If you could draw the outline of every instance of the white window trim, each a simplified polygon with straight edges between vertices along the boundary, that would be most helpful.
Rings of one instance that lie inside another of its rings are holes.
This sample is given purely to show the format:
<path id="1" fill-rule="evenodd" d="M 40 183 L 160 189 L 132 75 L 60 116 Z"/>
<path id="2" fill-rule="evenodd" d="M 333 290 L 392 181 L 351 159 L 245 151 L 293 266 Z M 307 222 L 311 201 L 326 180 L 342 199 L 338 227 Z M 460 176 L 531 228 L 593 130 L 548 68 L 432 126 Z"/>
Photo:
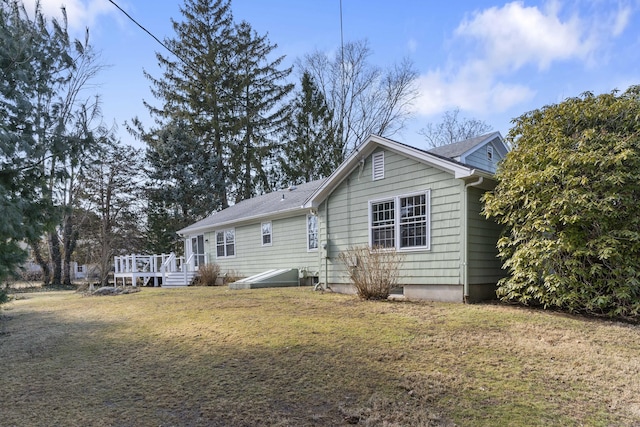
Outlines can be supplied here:
<path id="1" fill-rule="evenodd" d="M 495 162 L 494 161 L 494 153 L 493 146 L 489 144 L 488 146 L 487 144 L 487 160 L 491 163 Z"/>
<path id="2" fill-rule="evenodd" d="M 263 247 L 267 247 L 272 246 L 273 242 L 273 225 L 271 221 L 261 222 L 261 239 L 262 245 Z M 270 239 L 269 243 L 264 243 L 264 238 L 265 234 L 264 232 L 264 228 L 263 228 L 265 224 L 269 224 L 269 233 Z"/>
<path id="3" fill-rule="evenodd" d="M 368 203 L 368 223 L 367 225 L 369 237 L 369 247 L 372 247 L 372 240 L 373 238 L 371 222 L 372 224 L 372 204 L 393 200 L 395 212 L 394 220 L 395 247 L 387 248 L 387 250 L 394 250 L 400 252 L 404 252 L 427 251 L 431 250 L 431 190 L 423 190 L 399 195 L 386 197 L 370 200 Z M 400 246 L 400 198 L 425 195 L 426 207 L 426 245 L 422 246 L 402 248 Z"/>
<path id="4" fill-rule="evenodd" d="M 214 230 L 214 239 L 215 253 L 216 259 L 231 259 L 236 257 L 237 253 L 237 242 L 235 228 L 228 228 L 226 229 Z M 226 252 L 226 232 L 233 230 L 234 238 L 233 244 L 234 246 L 234 255 L 228 256 L 229 255 L 219 256 L 217 250 L 218 249 L 217 236 L 218 233 L 225 233 L 225 254 Z"/>
<path id="5" fill-rule="evenodd" d="M 309 214 L 308 215 L 307 213 L 305 222 L 306 244 L 307 252 L 317 252 L 320 243 L 319 238 L 319 219 L 317 215 Z M 317 225 L 316 236 L 317 244 L 315 248 L 310 248 L 309 229 L 309 218 L 311 217 L 316 217 L 316 227 Z"/>

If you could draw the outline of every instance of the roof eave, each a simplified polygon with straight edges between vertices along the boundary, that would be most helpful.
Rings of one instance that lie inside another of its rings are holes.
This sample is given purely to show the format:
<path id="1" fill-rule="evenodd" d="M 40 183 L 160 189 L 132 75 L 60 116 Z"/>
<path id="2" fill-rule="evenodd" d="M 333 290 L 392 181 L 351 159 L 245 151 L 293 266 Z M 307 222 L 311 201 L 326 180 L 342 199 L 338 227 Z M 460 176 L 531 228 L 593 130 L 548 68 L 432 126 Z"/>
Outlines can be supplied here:
<path id="1" fill-rule="evenodd" d="M 201 233 L 231 226 L 237 226 L 255 222 L 259 220 L 270 219 L 268 220 L 278 219 L 295 216 L 309 209 L 304 206 L 298 206 L 296 207 L 283 210 L 246 217 L 240 219 L 225 221 L 213 224 L 208 224 L 197 227 L 187 227 L 177 231 L 177 234 L 183 236 L 188 235 L 192 235 L 195 233 Z"/>

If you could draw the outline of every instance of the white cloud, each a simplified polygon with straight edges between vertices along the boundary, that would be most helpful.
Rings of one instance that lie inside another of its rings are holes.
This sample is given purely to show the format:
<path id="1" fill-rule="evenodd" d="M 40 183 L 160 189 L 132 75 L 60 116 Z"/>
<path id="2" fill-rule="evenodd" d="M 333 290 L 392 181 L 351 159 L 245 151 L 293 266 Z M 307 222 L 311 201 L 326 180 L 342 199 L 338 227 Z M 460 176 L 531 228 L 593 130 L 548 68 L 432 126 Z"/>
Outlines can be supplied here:
<path id="1" fill-rule="evenodd" d="M 523 85 L 498 82 L 494 81 L 490 75 L 473 72 L 473 67 L 468 67 L 455 72 L 444 72 L 440 70 L 431 71 L 421 76 L 418 80 L 418 84 L 421 95 L 415 104 L 415 113 L 427 116 L 441 113 L 447 110 L 457 108 L 480 115 L 504 112 L 521 103 L 532 99 L 535 94 L 533 90 Z"/>
<path id="2" fill-rule="evenodd" d="M 61 19 L 62 16 L 61 7 L 64 6 L 66 10 L 70 33 L 84 32 L 87 27 L 92 28 L 94 27 L 98 18 L 103 15 L 114 15 L 118 12 L 116 8 L 106 0 L 90 0 L 86 1 L 80 0 L 40 0 L 41 7 L 44 15 L 53 18 Z M 24 2 L 30 14 L 35 8 L 36 0 L 29 0 Z"/>
<path id="3" fill-rule="evenodd" d="M 592 67 L 596 56 L 602 59 L 602 49 L 612 37 L 620 35 L 628 26 L 635 9 L 616 2 L 614 7 L 608 2 L 592 4 L 588 7 L 566 11 L 558 0 L 550 0 L 541 7 L 527 6 L 521 1 L 515 1 L 504 5 L 473 12 L 462 21 L 454 31 L 450 51 L 450 62 L 445 69 L 430 70 L 419 78 L 421 96 L 415 104 L 416 113 L 423 115 L 439 114 L 449 109 L 458 108 L 474 113 L 503 112 L 533 99 L 537 92 L 525 83 L 513 83 L 523 76 L 523 68 L 529 66 L 541 71 L 547 71 L 557 62 L 575 61 Z"/>
<path id="4" fill-rule="evenodd" d="M 611 28 L 611 34 L 615 37 L 619 36 L 627 27 L 633 10 L 629 7 L 621 7 L 617 12 L 614 17 L 612 21 Z"/>
<path id="5" fill-rule="evenodd" d="M 521 2 L 511 2 L 500 8 L 494 7 L 473 14 L 471 18 L 463 21 L 455 31 L 455 35 L 472 39 L 484 55 L 486 60 L 491 62 L 495 67 L 506 67 L 511 70 L 516 70 L 529 63 L 536 65 L 540 69 L 547 69 L 553 61 L 587 57 L 596 46 L 587 35 L 585 26 L 576 16 L 564 21 L 559 18 L 557 5 L 551 2 L 544 12 L 536 7 L 527 7 Z"/>

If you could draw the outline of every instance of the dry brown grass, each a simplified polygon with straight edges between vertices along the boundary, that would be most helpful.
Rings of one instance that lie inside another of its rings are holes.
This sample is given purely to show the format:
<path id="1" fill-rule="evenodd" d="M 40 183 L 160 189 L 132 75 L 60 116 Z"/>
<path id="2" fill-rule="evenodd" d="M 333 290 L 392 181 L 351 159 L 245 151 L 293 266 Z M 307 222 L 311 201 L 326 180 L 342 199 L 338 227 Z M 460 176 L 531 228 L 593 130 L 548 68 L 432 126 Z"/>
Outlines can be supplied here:
<path id="1" fill-rule="evenodd" d="M 231 291 L 217 286 L 183 289 L 146 289 L 134 294 L 111 297 L 84 297 L 72 292 L 21 294 L 3 310 L 0 322 L 0 425 L 131 426 L 321 426 L 357 423 L 362 426 L 399 426 L 456 425 L 467 426 L 597 425 L 640 426 L 640 327 L 501 306 L 433 303 L 361 301 L 352 296 L 313 292 L 308 288 Z"/>

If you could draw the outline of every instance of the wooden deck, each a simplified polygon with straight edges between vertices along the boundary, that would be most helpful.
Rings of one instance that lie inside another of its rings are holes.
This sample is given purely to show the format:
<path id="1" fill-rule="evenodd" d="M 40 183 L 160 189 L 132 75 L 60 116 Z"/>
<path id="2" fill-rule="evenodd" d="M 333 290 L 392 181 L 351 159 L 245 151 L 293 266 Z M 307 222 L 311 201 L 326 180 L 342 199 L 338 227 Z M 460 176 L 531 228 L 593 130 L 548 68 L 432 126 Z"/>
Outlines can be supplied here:
<path id="1" fill-rule="evenodd" d="M 124 286 L 128 284 L 132 286 L 149 286 L 152 282 L 154 287 L 162 286 L 165 287 L 179 287 L 188 286 L 196 275 L 197 269 L 197 259 L 203 259 L 202 255 L 193 255 L 186 259 L 172 254 L 147 255 L 133 254 L 114 257 L 114 281 L 116 287 L 120 283 Z"/>

